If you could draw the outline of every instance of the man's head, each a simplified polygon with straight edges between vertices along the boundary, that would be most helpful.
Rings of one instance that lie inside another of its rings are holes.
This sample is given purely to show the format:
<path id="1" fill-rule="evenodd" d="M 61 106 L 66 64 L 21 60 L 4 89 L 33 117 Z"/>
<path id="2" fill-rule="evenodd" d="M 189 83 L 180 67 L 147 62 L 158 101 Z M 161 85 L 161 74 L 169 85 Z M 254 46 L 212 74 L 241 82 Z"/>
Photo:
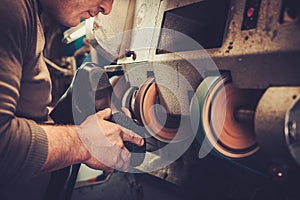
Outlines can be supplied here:
<path id="1" fill-rule="evenodd" d="M 46 12 L 51 15 L 55 18 L 62 24 L 66 26 L 75 26 L 79 24 L 81 19 L 85 19 L 96 16 L 99 12 L 100 12 L 105 15 L 110 13 L 110 12 L 112 8 L 113 0 L 40 0 L 41 3 L 43 7 L 44 12 Z"/>

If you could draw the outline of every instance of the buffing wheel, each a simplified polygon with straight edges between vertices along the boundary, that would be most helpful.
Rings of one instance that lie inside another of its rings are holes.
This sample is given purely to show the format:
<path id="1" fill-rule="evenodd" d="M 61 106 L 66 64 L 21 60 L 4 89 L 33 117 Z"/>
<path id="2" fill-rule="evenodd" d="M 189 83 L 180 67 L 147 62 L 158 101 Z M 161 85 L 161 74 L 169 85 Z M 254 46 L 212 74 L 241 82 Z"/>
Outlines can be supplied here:
<path id="1" fill-rule="evenodd" d="M 241 158 L 249 156 L 256 152 L 259 148 L 256 142 L 253 124 L 249 123 L 242 123 L 237 120 L 235 116 L 236 111 L 241 108 L 247 107 L 257 100 L 257 96 L 252 90 L 244 90 L 236 88 L 233 85 L 230 75 L 224 74 L 225 75 L 209 77 L 204 80 L 197 89 L 196 93 L 200 110 L 200 123 L 198 135 L 200 135 L 201 141 L 205 137 L 217 152 L 227 157 L 234 158 Z"/>

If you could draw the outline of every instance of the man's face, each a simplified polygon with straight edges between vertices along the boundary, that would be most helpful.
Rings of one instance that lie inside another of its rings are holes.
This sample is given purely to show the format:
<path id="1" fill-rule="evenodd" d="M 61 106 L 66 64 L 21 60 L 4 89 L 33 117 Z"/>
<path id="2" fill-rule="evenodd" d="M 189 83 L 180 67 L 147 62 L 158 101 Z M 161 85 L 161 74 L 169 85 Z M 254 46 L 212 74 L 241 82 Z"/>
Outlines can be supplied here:
<path id="1" fill-rule="evenodd" d="M 113 0 L 41 0 L 41 4 L 43 5 L 43 10 L 48 13 L 54 17 L 62 24 L 66 26 L 71 26 L 69 27 L 75 26 L 79 24 L 81 19 L 85 19 L 96 16 L 99 12 L 100 12 L 105 15 L 110 13 L 110 12 L 112 8 Z"/>

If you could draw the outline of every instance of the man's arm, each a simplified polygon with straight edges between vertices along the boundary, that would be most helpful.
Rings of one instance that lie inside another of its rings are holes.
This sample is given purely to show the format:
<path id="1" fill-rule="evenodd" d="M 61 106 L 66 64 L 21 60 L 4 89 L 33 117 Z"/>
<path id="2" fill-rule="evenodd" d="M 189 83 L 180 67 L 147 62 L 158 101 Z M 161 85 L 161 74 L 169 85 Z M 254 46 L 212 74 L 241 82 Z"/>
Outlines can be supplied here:
<path id="1" fill-rule="evenodd" d="M 9 185 L 17 182 L 21 182 L 30 178 L 41 168 L 47 157 L 47 139 L 45 131 L 32 120 L 21 117 L 17 113 L 21 95 L 20 92 L 24 80 L 22 76 L 25 71 L 22 66 L 26 64 L 24 59 L 27 51 L 34 54 L 34 47 L 29 47 L 28 44 L 33 42 L 34 37 L 28 37 L 34 27 L 28 19 L 28 13 L 26 9 L 25 1 L 13 1 L 6 0 L 1 1 L 0 14 L 0 25 L 2 28 L 0 31 L 0 177 L 0 187 Z"/>
<path id="2" fill-rule="evenodd" d="M 47 172 L 56 170 L 77 163 L 84 163 L 95 169 L 108 170 L 112 168 L 117 169 L 127 170 L 130 163 L 130 153 L 124 146 L 123 141 L 128 141 L 136 144 L 142 146 L 144 142 L 142 138 L 131 131 L 111 122 L 107 121 L 111 115 L 111 111 L 109 108 L 87 118 L 80 126 L 68 125 L 59 126 L 41 125 L 42 128 L 46 131 L 48 139 L 48 155 L 43 167 L 42 167 L 41 172 Z"/>

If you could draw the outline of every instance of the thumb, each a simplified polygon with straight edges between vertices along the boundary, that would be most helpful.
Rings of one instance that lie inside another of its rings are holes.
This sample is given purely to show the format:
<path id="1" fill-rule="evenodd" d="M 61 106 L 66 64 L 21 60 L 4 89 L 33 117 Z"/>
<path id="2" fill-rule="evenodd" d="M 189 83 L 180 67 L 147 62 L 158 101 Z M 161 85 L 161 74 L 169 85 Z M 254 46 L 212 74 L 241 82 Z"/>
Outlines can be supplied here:
<path id="1" fill-rule="evenodd" d="M 112 110 L 109 108 L 107 108 L 102 110 L 98 112 L 97 111 L 97 116 L 102 119 L 109 119 L 112 113 Z"/>

